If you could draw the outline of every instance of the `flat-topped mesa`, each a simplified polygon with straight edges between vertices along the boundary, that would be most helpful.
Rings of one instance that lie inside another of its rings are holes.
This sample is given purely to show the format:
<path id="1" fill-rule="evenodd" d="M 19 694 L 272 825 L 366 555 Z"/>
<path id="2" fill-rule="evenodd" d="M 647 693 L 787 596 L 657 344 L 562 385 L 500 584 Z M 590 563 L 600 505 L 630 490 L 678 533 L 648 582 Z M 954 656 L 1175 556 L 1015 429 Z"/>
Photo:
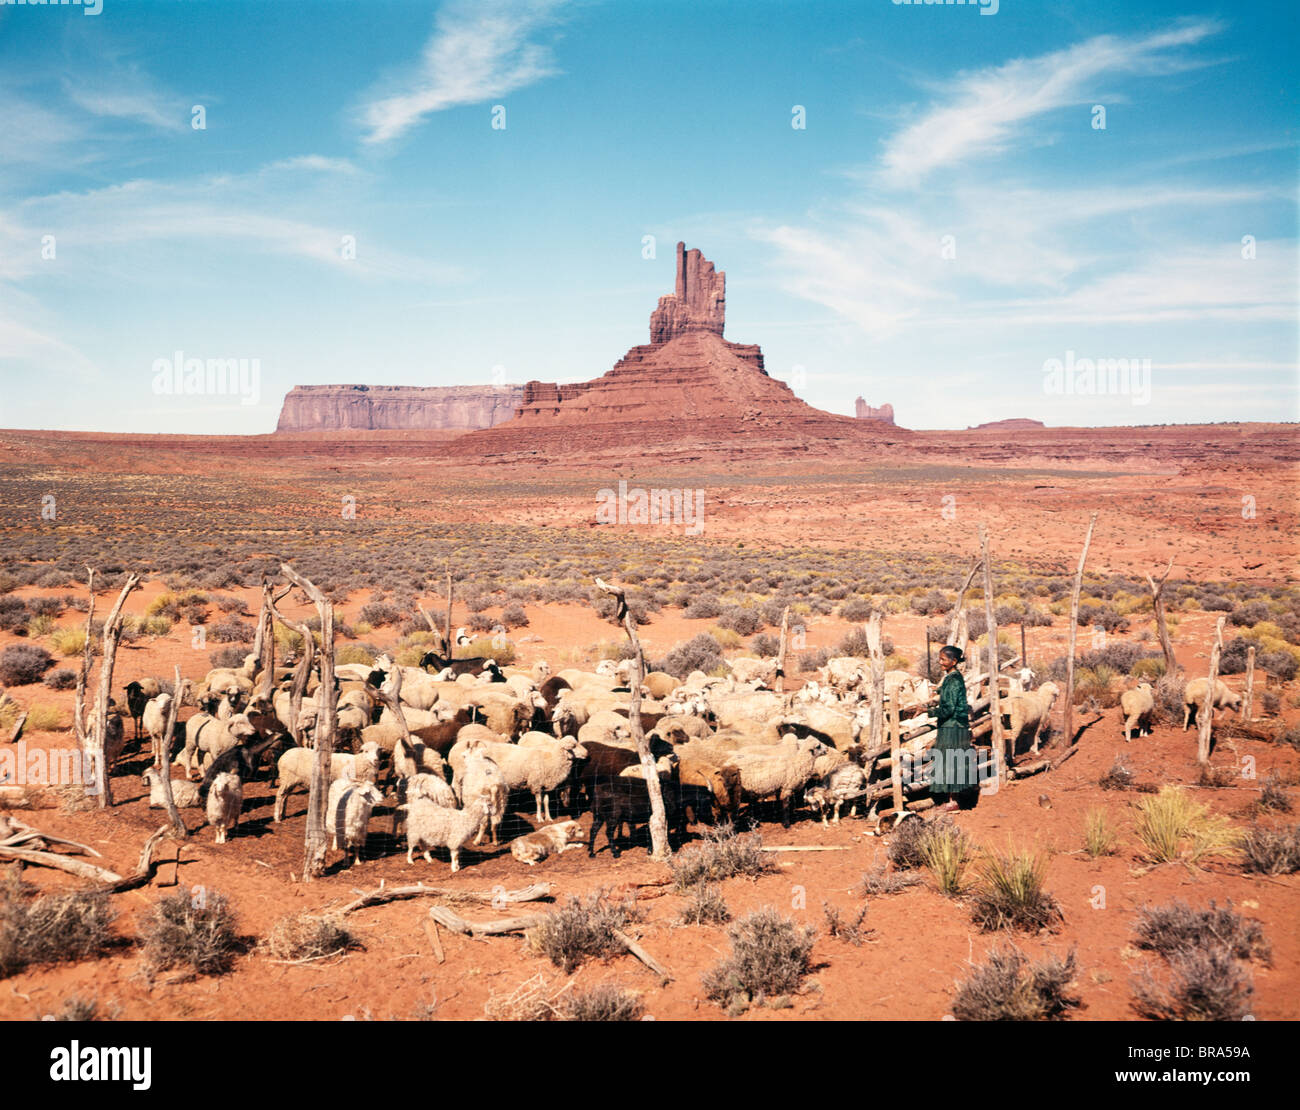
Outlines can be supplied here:
<path id="1" fill-rule="evenodd" d="M 524 390 L 520 385 L 429 387 L 349 385 L 309 385 L 293 387 L 284 400 L 277 428 L 278 432 L 319 431 L 338 429 L 378 430 L 385 429 L 469 431 L 494 426 L 515 416 Z"/>
<path id="2" fill-rule="evenodd" d="M 652 345 L 663 344 L 691 330 L 708 331 L 722 337 L 725 323 L 725 272 L 715 270 L 713 263 L 705 259 L 699 249 L 686 250 L 684 242 L 677 242 L 676 247 L 676 284 L 674 294 L 662 296 L 650 318 L 650 339 Z"/>

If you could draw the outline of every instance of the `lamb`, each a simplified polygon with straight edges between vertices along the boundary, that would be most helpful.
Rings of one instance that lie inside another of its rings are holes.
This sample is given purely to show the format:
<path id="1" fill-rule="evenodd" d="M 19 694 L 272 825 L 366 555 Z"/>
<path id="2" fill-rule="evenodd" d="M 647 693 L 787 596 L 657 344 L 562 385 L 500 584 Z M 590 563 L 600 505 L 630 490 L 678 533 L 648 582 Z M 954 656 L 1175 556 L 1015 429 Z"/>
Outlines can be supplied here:
<path id="1" fill-rule="evenodd" d="M 134 739 L 140 739 L 143 725 L 142 719 L 144 710 L 149 701 L 162 693 L 161 683 L 156 679 L 147 677 L 130 683 L 125 688 L 126 702 L 134 724 Z"/>
<path id="2" fill-rule="evenodd" d="M 820 813 L 823 825 L 828 825 L 826 811 L 831 809 L 834 824 L 840 824 L 840 810 L 845 801 L 853 801 L 850 816 L 856 816 L 857 801 L 866 791 L 866 776 L 861 766 L 847 761 L 821 777 L 805 791 L 805 800 Z"/>
<path id="3" fill-rule="evenodd" d="M 534 795 L 537 821 L 551 821 L 549 794 L 561 786 L 569 779 L 575 759 L 586 759 L 587 751 L 571 737 L 551 741 L 549 745 L 532 745 L 524 746 L 477 741 L 473 742 L 473 750 L 480 750 L 499 766 L 508 789 L 527 789 Z"/>
<path id="4" fill-rule="evenodd" d="M 214 777 L 208 791 L 206 809 L 208 823 L 215 829 L 215 843 L 224 844 L 237 825 L 242 807 L 242 782 L 238 775 L 230 772 L 223 772 Z"/>
<path id="5" fill-rule="evenodd" d="M 1060 691 L 1055 683 L 1049 682 L 1042 685 L 1037 691 L 1016 693 L 999 699 L 1010 719 L 1010 733 L 1014 750 L 1021 738 L 1028 734 L 1032 739 L 1032 752 L 1038 752 L 1039 738 L 1043 725 L 1047 722 L 1054 702 Z"/>
<path id="6" fill-rule="evenodd" d="M 1197 678 L 1185 684 L 1183 698 L 1185 711 L 1184 720 L 1184 732 L 1195 722 L 1205 702 L 1209 686 L 1209 678 Z M 1216 709 L 1235 709 L 1241 714 L 1242 699 L 1240 695 L 1232 691 L 1220 680 L 1216 679 L 1211 714 Z"/>
<path id="7" fill-rule="evenodd" d="M 174 695 L 167 693 L 160 693 L 148 701 L 141 712 L 141 719 L 145 729 L 151 740 L 154 768 L 160 767 L 162 749 L 165 738 L 164 733 L 167 718 Z"/>
<path id="8" fill-rule="evenodd" d="M 783 825 L 789 827 L 795 795 L 813 778 L 817 756 L 824 754 L 825 746 L 813 737 L 800 739 L 788 733 L 778 745 L 745 748 L 729 754 L 725 764 L 739 768 L 742 790 L 756 802 L 776 794 L 781 802 Z"/>
<path id="9" fill-rule="evenodd" d="M 383 801 L 383 796 L 372 782 L 357 782 L 346 775 L 330 783 L 327 805 L 327 823 L 332 839 L 332 847 L 337 851 L 341 846 L 350 857 L 349 865 L 360 862 L 363 855 L 371 815 L 374 807 Z"/>
<path id="10" fill-rule="evenodd" d="M 658 699 L 664 699 L 682 685 L 681 681 L 668 673 L 660 671 L 649 671 L 643 679 L 643 685 L 649 692 L 651 697 Z"/>
<path id="11" fill-rule="evenodd" d="M 551 854 L 560 854 L 568 848 L 578 846 L 582 838 L 581 826 L 578 821 L 571 820 L 540 828 L 516 839 L 511 844 L 511 854 L 518 860 L 531 867 Z"/>
<path id="12" fill-rule="evenodd" d="M 817 670 L 822 683 L 838 693 L 850 692 L 860 690 L 870 682 L 870 671 L 864 661 L 855 657 L 835 657 L 828 660 L 825 665 Z"/>
<path id="13" fill-rule="evenodd" d="M 459 851 L 480 831 L 491 816 L 491 801 L 483 796 L 464 810 L 447 809 L 424 799 L 413 800 L 400 807 L 407 814 L 407 862 L 412 865 L 414 851 L 421 851 L 426 861 L 432 864 L 431 847 L 446 847 L 450 851 L 452 873 L 459 871 Z"/>
<path id="14" fill-rule="evenodd" d="M 678 767 L 680 802 L 683 820 L 687 809 L 691 810 L 697 823 L 704 814 L 708 824 L 714 822 L 714 808 L 733 822 L 738 811 L 741 799 L 741 783 L 738 769 L 731 766 L 720 766 L 701 758 L 681 757 Z"/>
<path id="15" fill-rule="evenodd" d="M 1153 687 L 1147 682 L 1142 682 L 1136 688 L 1124 691 L 1120 698 L 1121 707 L 1124 714 L 1124 740 L 1129 743 L 1131 732 L 1136 728 L 1139 736 L 1151 733 L 1150 720 L 1154 707 Z"/>
<path id="16" fill-rule="evenodd" d="M 766 660 L 754 657 L 738 657 L 729 661 L 733 681 L 739 685 L 755 683 L 761 686 L 767 686 L 775 680 L 776 662 L 773 658 Z"/>
<path id="17" fill-rule="evenodd" d="M 172 799 L 178 808 L 188 808 L 200 806 L 203 802 L 198 784 L 185 780 L 172 780 Z M 165 808 L 162 781 L 162 774 L 159 768 L 149 767 L 143 773 L 143 778 L 150 791 L 149 808 Z"/>
<path id="18" fill-rule="evenodd" d="M 509 790 L 501 770 L 491 758 L 481 751 L 471 749 L 465 756 L 460 773 L 452 784 L 466 809 L 482 800 L 486 801 L 492 844 L 497 845 L 499 828 L 505 812 Z M 473 843 L 481 843 L 483 832 L 481 827 Z"/>
<path id="19" fill-rule="evenodd" d="M 281 756 L 277 764 L 279 781 L 273 812 L 273 822 L 283 821 L 287 797 L 298 790 L 309 791 L 313 766 L 317 758 L 316 751 L 304 748 L 292 748 Z M 336 754 L 331 756 L 330 769 L 330 782 L 348 775 L 356 781 L 375 781 L 379 759 L 377 746 L 367 743 L 359 754 Z"/>

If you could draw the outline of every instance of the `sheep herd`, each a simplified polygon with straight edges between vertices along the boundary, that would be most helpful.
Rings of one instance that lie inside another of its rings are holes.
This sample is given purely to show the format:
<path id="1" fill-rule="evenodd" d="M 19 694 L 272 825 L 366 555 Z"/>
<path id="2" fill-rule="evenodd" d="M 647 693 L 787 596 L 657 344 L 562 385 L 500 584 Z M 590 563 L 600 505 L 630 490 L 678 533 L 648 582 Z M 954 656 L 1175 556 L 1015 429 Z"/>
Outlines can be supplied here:
<path id="1" fill-rule="evenodd" d="M 462 847 L 497 843 L 510 801 L 526 794 L 537 829 L 511 842 L 512 856 L 529 865 L 586 841 L 588 856 L 595 856 L 600 829 L 612 856 L 618 856 L 628 834 L 650 821 L 650 789 L 632 734 L 631 661 L 599 663 L 594 669 L 500 666 L 491 659 L 447 661 L 426 655 L 421 666 L 401 666 L 384 653 L 369 663 L 336 666 L 336 723 L 327 808 L 330 843 L 353 863 L 364 859 L 373 813 L 381 805 L 392 806 L 394 838 L 405 827 L 408 860 L 445 848 L 456 871 Z M 787 828 L 802 805 L 825 824 L 873 807 L 869 780 L 882 752 L 869 744 L 875 706 L 869 665 L 859 658 L 831 658 L 797 693 L 776 692 L 774 661 L 735 658 L 725 678 L 695 672 L 683 679 L 652 670 L 640 682 L 640 724 L 649 746 L 674 846 L 686 837 L 688 824 L 760 819 L 765 802 L 775 803 Z M 283 822 L 291 795 L 310 791 L 318 716 L 318 674 L 310 675 L 295 707 L 290 666 L 264 677 L 253 654 L 238 668 L 214 668 L 197 684 L 185 679 L 175 691 L 148 677 L 128 684 L 125 698 L 139 738 L 149 736 L 154 760 L 145 774 L 151 805 L 162 805 L 163 736 L 173 699 L 198 708 L 171 738 L 182 777 L 172 783 L 177 806 L 204 806 L 219 844 L 237 830 L 245 782 L 272 767 L 276 785 L 273 822 Z M 1057 693 L 1052 683 L 1031 692 L 1029 671 L 998 681 L 1014 733 L 1035 739 Z M 885 673 L 885 693 L 912 732 L 930 725 L 934 692 L 929 683 L 902 671 Z M 575 817 L 589 810 L 592 820 L 585 839 Z M 970 677 L 972 700 L 979 695 L 981 677 Z"/>

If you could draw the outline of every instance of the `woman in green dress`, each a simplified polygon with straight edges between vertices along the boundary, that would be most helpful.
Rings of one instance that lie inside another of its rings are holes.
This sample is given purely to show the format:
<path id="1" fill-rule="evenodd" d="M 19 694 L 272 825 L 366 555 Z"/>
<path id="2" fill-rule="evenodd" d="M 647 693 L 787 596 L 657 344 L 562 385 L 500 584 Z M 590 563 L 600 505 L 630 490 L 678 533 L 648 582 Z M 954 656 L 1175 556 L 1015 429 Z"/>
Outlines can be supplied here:
<path id="1" fill-rule="evenodd" d="M 937 714 L 938 733 L 933 749 L 931 794 L 940 810 L 951 811 L 960 808 L 956 795 L 965 794 L 979 785 L 976 775 L 976 757 L 969 726 L 969 708 L 964 679 L 955 667 L 964 660 L 964 653 L 957 647 L 949 645 L 940 649 L 939 660 L 944 676 L 940 687 Z"/>

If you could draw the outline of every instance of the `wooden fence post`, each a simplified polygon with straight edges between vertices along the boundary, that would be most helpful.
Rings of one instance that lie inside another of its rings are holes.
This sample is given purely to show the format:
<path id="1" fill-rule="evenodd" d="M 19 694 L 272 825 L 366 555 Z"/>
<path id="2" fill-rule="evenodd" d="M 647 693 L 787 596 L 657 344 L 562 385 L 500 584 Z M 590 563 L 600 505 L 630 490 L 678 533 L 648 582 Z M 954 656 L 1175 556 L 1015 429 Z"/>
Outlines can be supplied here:
<path id="1" fill-rule="evenodd" d="M 1198 724 L 1198 761 L 1203 764 L 1209 760 L 1215 693 L 1223 644 L 1222 637 L 1226 617 L 1221 614 L 1216 624 L 1214 645 L 1211 652 L 1208 685 Z"/>
<path id="2" fill-rule="evenodd" d="M 1165 571 L 1157 583 L 1149 573 L 1146 576 L 1152 595 L 1153 608 L 1156 620 L 1158 633 L 1165 660 L 1166 673 L 1172 677 L 1178 669 L 1167 625 L 1162 594 L 1167 579 L 1172 569 L 1174 561 L 1172 556 Z"/>
<path id="3" fill-rule="evenodd" d="M 787 605 L 783 611 L 780 632 L 779 648 L 778 652 L 774 687 L 776 693 L 784 693 L 786 655 L 788 647 L 789 617 L 790 609 Z"/>
<path id="4" fill-rule="evenodd" d="M 179 711 L 182 685 L 182 678 L 179 665 L 175 665 L 174 695 L 169 705 L 162 736 L 160 777 L 165 810 L 175 832 L 183 838 L 188 836 L 188 830 L 174 800 L 171 776 L 171 757 L 174 731 Z"/>
<path id="5" fill-rule="evenodd" d="M 984 585 L 989 683 L 991 730 L 991 744 L 993 752 L 995 773 L 1000 782 L 1006 779 L 1010 757 L 1006 750 L 1006 740 L 1003 729 L 1000 693 L 998 686 L 1000 672 L 998 654 L 997 630 L 987 528 L 982 522 L 979 527 Z"/>
<path id="6" fill-rule="evenodd" d="M 871 664 L 873 688 L 870 733 L 871 751 L 881 751 L 884 745 L 884 663 L 882 643 L 882 614 L 876 609 L 871 614 L 866 627 L 866 635 Z"/>
<path id="7" fill-rule="evenodd" d="M 1076 653 L 1078 612 L 1081 590 L 1082 576 L 1098 513 L 1094 511 L 1090 518 L 1076 574 L 1072 593 L 1067 656 L 1067 666 L 1064 713 L 1064 726 L 1067 745 L 1073 745 L 1075 741 L 1073 726 L 1073 704 L 1075 657 Z"/>
<path id="8" fill-rule="evenodd" d="M 1247 652 L 1247 659 L 1246 682 L 1242 710 L 1242 719 L 1248 721 L 1253 719 L 1253 707 L 1255 656 L 1256 650 L 1254 646 L 1249 646 Z"/>
<path id="9" fill-rule="evenodd" d="M 95 753 L 96 765 L 95 773 L 100 809 L 112 805 L 111 788 L 106 745 L 111 684 L 123 616 L 122 607 L 128 595 L 140 585 L 140 577 L 131 572 L 105 622 L 103 633 L 103 649 L 94 717 L 94 730 L 91 750 Z"/>

